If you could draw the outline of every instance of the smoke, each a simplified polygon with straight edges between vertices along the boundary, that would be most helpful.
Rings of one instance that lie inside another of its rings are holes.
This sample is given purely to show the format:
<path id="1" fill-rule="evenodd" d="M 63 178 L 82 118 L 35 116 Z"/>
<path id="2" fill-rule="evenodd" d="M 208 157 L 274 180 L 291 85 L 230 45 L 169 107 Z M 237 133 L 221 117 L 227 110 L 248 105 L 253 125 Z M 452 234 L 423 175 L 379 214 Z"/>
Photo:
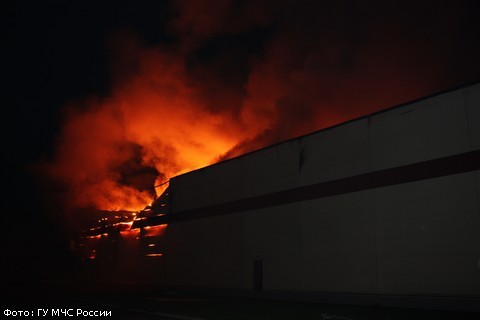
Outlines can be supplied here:
<path id="1" fill-rule="evenodd" d="M 181 173 L 366 114 L 460 84 L 477 79 L 480 69 L 477 59 L 480 54 L 479 46 L 474 44 L 478 35 L 478 24 L 468 3 L 418 2 L 385 3 L 380 1 L 204 1 L 173 1 L 174 12 L 164 33 L 174 40 L 154 45 L 146 45 L 134 30 L 118 30 L 110 36 L 109 49 L 112 79 L 110 93 L 103 97 L 91 97 L 71 103 L 66 109 L 63 128 L 55 159 L 46 168 L 52 178 L 63 183 L 67 190 L 65 198 L 78 207 L 93 206 L 100 209 L 141 209 L 152 200 L 152 186 Z"/>
<path id="2" fill-rule="evenodd" d="M 142 208 L 153 199 L 151 192 L 155 183 L 159 184 L 175 174 L 210 164 L 214 156 L 229 149 L 235 142 L 236 127 L 224 120 L 229 117 L 219 112 L 211 112 L 195 98 L 197 89 L 188 80 L 181 60 L 173 55 L 162 53 L 159 49 L 151 50 L 138 48 L 139 57 L 133 57 L 138 63 L 134 72 L 116 86 L 109 97 L 102 99 L 90 99 L 79 105 L 71 105 L 66 115 L 65 122 L 55 161 L 49 166 L 50 174 L 70 187 L 69 200 L 80 207 L 89 206 L 111 210 L 118 209 L 137 210 Z"/>

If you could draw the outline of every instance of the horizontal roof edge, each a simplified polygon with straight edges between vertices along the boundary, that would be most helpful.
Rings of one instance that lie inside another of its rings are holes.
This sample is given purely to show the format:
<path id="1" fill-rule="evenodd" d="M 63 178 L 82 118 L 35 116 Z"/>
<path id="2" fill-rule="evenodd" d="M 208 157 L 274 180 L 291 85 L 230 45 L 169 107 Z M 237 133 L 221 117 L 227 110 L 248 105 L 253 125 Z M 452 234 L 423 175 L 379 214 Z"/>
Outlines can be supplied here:
<path id="1" fill-rule="evenodd" d="M 286 140 L 281 141 L 265 147 L 253 150 L 238 156 L 231 158 L 196 169 L 183 173 L 171 178 L 172 179 L 194 172 L 200 171 L 210 167 L 218 165 L 226 162 L 233 161 L 238 159 L 263 150 L 276 147 L 283 144 L 309 136 L 333 129 L 347 124 L 365 119 L 367 119 L 372 116 L 387 112 L 413 104 L 422 101 L 436 97 L 442 95 L 471 87 L 475 85 L 480 84 L 480 80 L 477 80 L 460 85 L 412 100 L 399 104 L 371 113 L 358 117 L 327 127 L 299 136 L 294 137 Z"/>

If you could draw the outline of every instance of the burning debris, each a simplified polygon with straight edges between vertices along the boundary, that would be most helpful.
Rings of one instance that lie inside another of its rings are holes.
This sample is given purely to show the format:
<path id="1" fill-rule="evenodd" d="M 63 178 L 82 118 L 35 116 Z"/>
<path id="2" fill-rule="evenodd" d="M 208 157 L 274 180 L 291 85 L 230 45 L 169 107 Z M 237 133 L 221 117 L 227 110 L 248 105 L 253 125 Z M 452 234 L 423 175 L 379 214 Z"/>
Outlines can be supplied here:
<path id="1" fill-rule="evenodd" d="M 117 243 L 123 238 L 139 240 L 162 233 L 161 217 L 167 214 L 170 191 L 160 184 L 174 176 L 373 112 L 476 79 L 478 75 L 478 48 L 477 21 L 467 3 L 452 5 L 422 3 L 394 5 L 381 2 L 370 4 L 323 1 L 266 3 L 251 1 L 217 3 L 172 1 L 166 10 L 172 14 L 158 30 L 157 41 L 149 41 L 139 30 L 114 28 L 103 39 L 112 79 L 103 93 L 71 101 L 62 107 L 62 120 L 54 156 L 42 168 L 48 179 L 46 185 L 56 185 L 52 192 L 73 225 L 84 208 L 96 210 L 99 220 L 80 236 L 79 247 L 87 247 L 87 241 Z M 149 257 L 159 257 L 158 243 L 146 241 Z M 85 251 L 82 256 L 98 259 L 101 255 L 97 248 Z"/>
<path id="2" fill-rule="evenodd" d="M 119 252 L 125 245 L 138 247 L 145 257 L 160 257 L 164 254 L 159 251 L 162 247 L 160 239 L 167 225 L 156 223 L 156 218 L 163 216 L 169 213 L 170 188 L 167 188 L 161 196 L 141 210 L 137 211 L 127 211 L 123 210 L 113 211 L 100 211 L 102 217 L 88 229 L 82 231 L 75 241 L 73 249 L 81 260 L 94 260 L 96 259 L 117 260 Z"/>

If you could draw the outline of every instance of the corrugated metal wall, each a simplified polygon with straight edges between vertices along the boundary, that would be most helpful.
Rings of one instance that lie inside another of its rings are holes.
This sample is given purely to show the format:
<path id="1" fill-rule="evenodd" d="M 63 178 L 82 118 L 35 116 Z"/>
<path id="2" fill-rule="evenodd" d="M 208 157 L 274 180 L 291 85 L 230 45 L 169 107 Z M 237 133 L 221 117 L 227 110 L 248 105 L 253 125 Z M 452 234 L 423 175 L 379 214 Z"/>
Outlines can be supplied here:
<path id="1" fill-rule="evenodd" d="M 269 290 L 405 294 L 480 295 L 480 171 L 463 173 L 281 205 L 170 224 L 163 239 L 166 249 L 159 268 L 170 285 L 252 289 L 253 285 L 254 260 L 258 259 L 263 261 L 263 288 Z M 477 84 L 386 111 L 280 144 L 172 179 L 172 213 L 295 188 L 462 153 L 480 149 L 480 85 Z"/>

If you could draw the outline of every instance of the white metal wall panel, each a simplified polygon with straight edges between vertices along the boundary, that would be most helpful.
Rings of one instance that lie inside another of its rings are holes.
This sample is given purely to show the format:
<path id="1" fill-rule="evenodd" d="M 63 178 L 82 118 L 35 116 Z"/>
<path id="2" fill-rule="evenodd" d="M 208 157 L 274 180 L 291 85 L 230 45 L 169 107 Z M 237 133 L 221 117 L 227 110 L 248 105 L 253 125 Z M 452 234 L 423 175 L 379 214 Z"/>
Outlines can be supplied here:
<path id="1" fill-rule="evenodd" d="M 372 157 L 376 170 L 399 166 L 447 156 L 469 151 L 470 147 L 468 137 L 468 130 L 463 95 L 461 91 L 455 91 L 414 103 L 410 105 L 394 109 L 372 116 L 371 121 L 371 129 Z"/>
<path id="2" fill-rule="evenodd" d="M 264 267 L 264 288 L 272 290 L 290 290 L 398 294 L 480 295 L 480 171 L 449 176 L 238 213 L 171 224 L 166 233 L 168 251 L 165 256 L 172 283 L 213 287 L 252 288 L 254 259 L 262 258 Z M 226 202 L 365 173 L 414 163 L 478 149 L 480 145 L 480 84 L 397 108 L 281 144 L 172 179 L 174 212 Z"/>
<path id="3" fill-rule="evenodd" d="M 244 166 L 244 188 L 245 196 L 249 197 L 293 188 L 298 186 L 299 172 L 298 140 L 295 140 L 277 145 L 248 155 L 240 158 Z"/>
<path id="4" fill-rule="evenodd" d="M 261 150 L 246 156 L 233 159 L 183 175 L 172 179 L 173 199 L 172 209 L 179 211 L 227 202 L 245 198 L 292 188 L 298 185 L 299 176 L 298 141 L 292 141 Z"/>
<path id="5" fill-rule="evenodd" d="M 205 174 L 202 175 L 202 182 L 201 193 L 204 199 L 203 204 L 209 205 L 227 202 L 234 200 L 240 199 L 244 197 L 243 188 L 244 171 L 241 158 L 237 158 L 203 169 L 201 171 L 205 170 Z"/>
<path id="6" fill-rule="evenodd" d="M 376 254 L 375 239 L 375 220 L 373 214 L 373 203 L 369 191 L 365 191 L 333 197 L 307 201 L 302 204 L 303 211 L 302 220 L 302 281 L 304 290 L 330 292 L 375 292 L 377 288 Z"/>
<path id="7" fill-rule="evenodd" d="M 165 262 L 167 277 L 167 285 L 182 285 L 199 286 L 203 275 L 204 264 L 206 263 L 202 249 L 198 244 L 202 235 L 201 220 L 196 221 L 189 221 L 178 224 L 172 224 L 167 227 L 164 238 L 166 249 L 162 258 Z"/>
<path id="8" fill-rule="evenodd" d="M 167 261 L 168 280 L 172 284 L 193 286 L 239 288 L 243 286 L 244 281 L 243 277 L 244 267 L 240 264 L 243 259 L 244 233 L 243 222 L 245 218 L 241 215 L 228 215 L 190 221 L 169 225 L 164 239 L 167 249 L 163 258 Z"/>
<path id="9" fill-rule="evenodd" d="M 477 208 L 479 212 L 479 216 L 480 214 L 480 171 L 475 171 L 473 174 L 475 180 L 475 184 L 477 196 Z M 479 258 L 479 269 L 480 267 L 480 256 Z"/>
<path id="10" fill-rule="evenodd" d="M 375 190 L 375 202 L 377 222 L 377 233 L 380 293 L 424 294 L 480 294 L 480 270 L 476 262 L 480 256 L 480 217 L 476 199 L 476 193 L 473 174 L 467 173 L 384 188 Z"/>
<path id="11" fill-rule="evenodd" d="M 301 290 L 301 263 L 300 259 L 301 251 L 301 240 L 300 215 L 301 205 L 297 203 L 282 206 L 253 211 L 246 214 L 245 229 L 245 263 L 248 267 L 248 273 L 246 279 L 246 286 L 252 289 L 253 274 L 252 276 L 253 260 L 259 258 L 263 260 L 263 282 L 264 289 L 271 290 Z"/>
<path id="12" fill-rule="evenodd" d="M 204 189 L 205 187 L 203 182 L 204 170 L 198 170 L 174 178 L 170 180 L 171 194 L 172 192 L 171 201 L 171 212 L 177 212 L 189 209 L 205 206 L 207 201 L 204 196 Z"/>
<path id="13" fill-rule="evenodd" d="M 198 266 L 202 268 L 201 286 L 208 287 L 238 288 L 243 286 L 243 278 L 244 266 L 239 263 L 243 260 L 244 232 L 244 221 L 245 217 L 241 215 L 233 214 L 226 216 L 220 216 L 203 219 L 200 225 L 201 229 L 201 237 L 197 243 L 202 254 L 203 263 Z"/>
<path id="14" fill-rule="evenodd" d="M 469 126 L 470 140 L 472 150 L 480 149 L 480 84 L 479 84 L 463 89 L 465 100 L 467 117 Z"/>
<path id="15" fill-rule="evenodd" d="M 359 174 L 371 171 L 371 164 L 368 131 L 368 119 L 362 119 L 357 121 L 352 122 L 307 136 L 301 138 L 301 151 L 300 155 L 302 163 L 301 166 L 301 183 L 305 185 L 332 180 Z"/>

